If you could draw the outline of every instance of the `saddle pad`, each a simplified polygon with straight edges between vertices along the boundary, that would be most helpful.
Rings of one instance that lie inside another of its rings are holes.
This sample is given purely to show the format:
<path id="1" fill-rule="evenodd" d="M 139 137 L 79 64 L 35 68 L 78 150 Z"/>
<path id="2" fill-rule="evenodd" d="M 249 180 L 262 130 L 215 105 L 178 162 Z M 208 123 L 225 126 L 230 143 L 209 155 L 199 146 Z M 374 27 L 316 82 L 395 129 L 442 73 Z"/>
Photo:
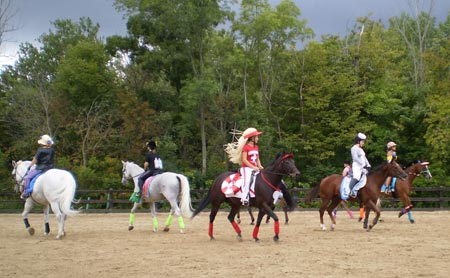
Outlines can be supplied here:
<path id="1" fill-rule="evenodd" d="M 141 196 L 148 197 L 146 198 L 150 197 L 150 186 L 151 182 L 155 176 L 151 176 L 145 180 L 143 187 L 143 195 Z"/>
<path id="2" fill-rule="evenodd" d="M 37 179 L 39 177 L 44 173 L 42 172 L 39 173 L 30 181 L 29 190 L 30 193 L 33 192 L 34 186 Z"/>
<path id="3" fill-rule="evenodd" d="M 240 198 L 242 197 L 242 193 L 241 188 L 243 184 L 244 180 L 243 176 L 240 175 L 240 173 L 235 173 L 230 175 L 222 182 L 221 189 L 224 194 L 227 198 L 233 197 Z M 255 182 L 256 177 L 255 177 L 252 183 L 249 191 L 251 199 L 252 198 L 256 197 L 255 196 L 254 188 Z"/>
<path id="4" fill-rule="evenodd" d="M 347 200 L 349 196 L 350 192 L 349 183 L 350 185 L 351 178 L 347 176 L 346 176 L 342 179 L 341 183 L 340 188 L 341 199 L 343 200 Z"/>

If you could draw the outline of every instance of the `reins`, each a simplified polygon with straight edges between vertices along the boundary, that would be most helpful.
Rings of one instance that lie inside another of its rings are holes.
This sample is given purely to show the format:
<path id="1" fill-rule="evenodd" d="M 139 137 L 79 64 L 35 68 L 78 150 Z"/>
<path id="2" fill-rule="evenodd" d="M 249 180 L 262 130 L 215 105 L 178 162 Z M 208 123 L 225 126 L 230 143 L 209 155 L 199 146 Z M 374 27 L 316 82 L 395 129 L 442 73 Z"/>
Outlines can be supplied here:
<path id="1" fill-rule="evenodd" d="M 281 191 L 280 188 L 279 188 L 275 186 L 269 181 L 266 178 L 263 171 L 260 172 L 262 178 L 266 184 L 267 183 L 273 190 L 277 191 Z"/>

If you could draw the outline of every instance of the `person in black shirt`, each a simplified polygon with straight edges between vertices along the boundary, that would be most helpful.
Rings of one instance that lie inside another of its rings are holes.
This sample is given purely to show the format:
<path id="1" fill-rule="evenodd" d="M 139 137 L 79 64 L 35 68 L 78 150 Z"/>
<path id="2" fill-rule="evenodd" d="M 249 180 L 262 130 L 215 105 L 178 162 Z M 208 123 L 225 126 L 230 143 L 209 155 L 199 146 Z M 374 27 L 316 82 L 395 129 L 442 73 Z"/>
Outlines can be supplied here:
<path id="1" fill-rule="evenodd" d="M 30 165 L 27 170 L 27 173 L 25 177 L 25 184 L 24 189 L 21 196 L 22 199 L 25 199 L 29 197 L 31 193 L 29 188 L 31 180 L 38 174 L 46 171 L 50 169 L 54 168 L 54 147 L 53 149 L 54 142 L 49 135 L 46 134 L 41 136 L 37 143 L 42 146 L 39 147 Z M 35 165 L 37 166 L 33 169 L 30 169 Z"/>
<path id="2" fill-rule="evenodd" d="M 146 179 L 154 175 L 161 173 L 163 168 L 162 162 L 160 157 L 156 149 L 156 142 L 152 141 L 148 141 L 150 142 L 147 142 L 147 147 L 149 151 L 146 155 L 145 157 L 144 166 L 144 173 L 141 174 L 138 179 L 139 192 L 136 194 L 138 198 L 139 197 L 141 196 L 144 184 Z"/>

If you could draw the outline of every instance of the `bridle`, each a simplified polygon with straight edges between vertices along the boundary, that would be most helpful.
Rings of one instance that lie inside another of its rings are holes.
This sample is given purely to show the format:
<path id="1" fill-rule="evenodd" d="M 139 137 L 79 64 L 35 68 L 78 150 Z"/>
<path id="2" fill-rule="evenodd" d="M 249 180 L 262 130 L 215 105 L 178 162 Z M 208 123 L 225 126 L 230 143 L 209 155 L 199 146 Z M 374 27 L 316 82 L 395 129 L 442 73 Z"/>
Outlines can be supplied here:
<path id="1" fill-rule="evenodd" d="M 278 176 L 284 176 L 285 174 L 286 173 L 276 172 L 266 171 L 265 169 L 261 171 L 260 174 L 264 182 L 271 188 L 276 191 L 281 191 L 279 187 L 274 186 L 265 176 L 264 173 L 268 173 L 277 175 Z M 286 154 L 281 157 L 281 161 L 283 161 L 285 159 L 294 157 L 293 156 L 293 154 L 289 153 L 290 154 Z"/>

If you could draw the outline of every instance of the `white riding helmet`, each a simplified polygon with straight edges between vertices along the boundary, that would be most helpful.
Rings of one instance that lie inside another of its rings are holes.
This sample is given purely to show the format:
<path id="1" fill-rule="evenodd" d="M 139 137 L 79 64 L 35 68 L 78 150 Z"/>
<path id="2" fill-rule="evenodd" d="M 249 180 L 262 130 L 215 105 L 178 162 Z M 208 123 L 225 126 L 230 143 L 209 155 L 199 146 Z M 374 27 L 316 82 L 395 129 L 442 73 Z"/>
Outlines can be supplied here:
<path id="1" fill-rule="evenodd" d="M 367 138 L 365 134 L 361 133 L 358 133 L 357 136 L 358 139 L 361 140 L 366 140 L 366 138 Z"/>
<path id="2" fill-rule="evenodd" d="M 389 149 L 397 145 L 396 144 L 396 143 L 392 141 L 391 141 L 387 143 L 387 148 Z"/>

